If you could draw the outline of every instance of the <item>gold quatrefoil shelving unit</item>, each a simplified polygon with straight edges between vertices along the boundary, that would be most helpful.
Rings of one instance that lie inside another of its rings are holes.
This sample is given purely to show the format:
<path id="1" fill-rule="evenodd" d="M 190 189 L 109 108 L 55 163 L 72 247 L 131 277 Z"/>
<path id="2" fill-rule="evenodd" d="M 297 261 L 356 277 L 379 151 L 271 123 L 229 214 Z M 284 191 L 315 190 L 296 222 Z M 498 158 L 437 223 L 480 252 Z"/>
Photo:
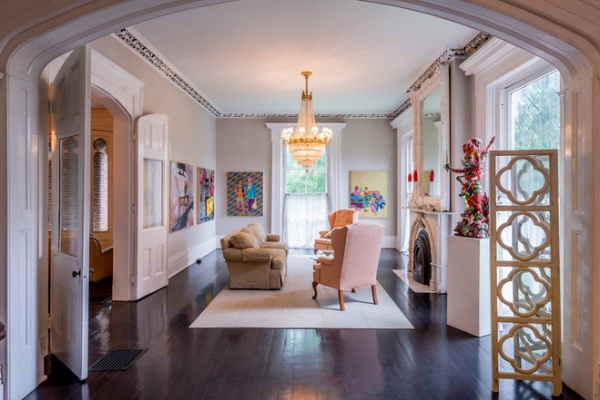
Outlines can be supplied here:
<path id="1" fill-rule="evenodd" d="M 561 350 L 560 277 L 558 185 L 558 150 L 538 150 L 516 151 L 490 151 L 490 241 L 491 279 L 493 391 L 499 392 L 499 379 L 550 381 L 553 386 L 552 392 L 554 396 L 560 395 L 562 390 Z"/>

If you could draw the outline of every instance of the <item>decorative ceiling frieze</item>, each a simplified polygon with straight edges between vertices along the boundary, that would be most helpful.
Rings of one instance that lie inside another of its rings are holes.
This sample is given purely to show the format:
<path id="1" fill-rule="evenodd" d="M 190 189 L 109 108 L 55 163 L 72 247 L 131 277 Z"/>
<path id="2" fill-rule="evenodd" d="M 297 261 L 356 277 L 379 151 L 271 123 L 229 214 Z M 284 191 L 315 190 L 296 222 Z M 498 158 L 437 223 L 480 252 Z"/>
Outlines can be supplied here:
<path id="1" fill-rule="evenodd" d="M 170 80 L 177 86 L 199 103 L 209 112 L 216 117 L 221 117 L 222 113 L 206 99 L 183 78 L 170 67 L 150 49 L 130 32 L 126 28 L 114 33 L 115 35 L 136 52 L 140 56 L 156 68 L 161 73 Z"/>
<path id="2" fill-rule="evenodd" d="M 440 66 L 448 65 L 456 56 L 469 56 L 490 39 L 493 36 L 485 32 L 481 32 L 477 35 L 462 48 L 448 49 L 441 54 L 411 86 L 407 91 L 409 93 L 419 90 L 423 84 L 425 82 L 432 77 Z M 402 113 L 411 107 L 411 102 L 409 98 L 389 116 L 395 118 Z"/>
<path id="3" fill-rule="evenodd" d="M 444 66 L 451 62 L 456 56 L 468 56 L 471 54 L 492 37 L 491 35 L 483 32 L 480 32 L 476 37 L 471 40 L 468 44 L 461 48 L 452 49 L 448 49 L 442 53 L 438 59 L 431 64 L 428 68 L 415 82 L 408 90 L 408 93 L 419 90 L 423 83 L 424 82 L 432 77 L 435 72 L 440 66 Z"/>
<path id="4" fill-rule="evenodd" d="M 220 111 L 205 98 L 179 74 L 173 70 L 170 66 L 151 50 L 127 29 L 122 29 L 114 34 L 123 42 L 182 90 L 195 100 L 215 117 L 222 118 L 297 118 L 299 114 L 276 114 L 254 113 L 224 113 Z M 446 65 L 457 56 L 468 56 L 480 47 L 492 37 L 489 33 L 481 32 L 463 47 L 444 51 L 411 86 L 407 91 L 409 93 L 419 89 L 422 85 L 426 81 L 434 74 L 438 67 Z M 359 114 L 314 114 L 318 118 L 357 119 L 394 119 L 412 106 L 409 98 L 391 113 Z"/>
<path id="5" fill-rule="evenodd" d="M 257 114 L 239 113 L 222 113 L 219 118 L 293 118 L 297 119 L 299 114 L 263 114 L 255 113 Z M 314 113 L 316 118 L 331 118 L 342 119 L 346 118 L 359 119 L 385 119 L 389 118 L 389 114 L 333 114 L 335 113 L 327 114 L 318 114 Z"/>

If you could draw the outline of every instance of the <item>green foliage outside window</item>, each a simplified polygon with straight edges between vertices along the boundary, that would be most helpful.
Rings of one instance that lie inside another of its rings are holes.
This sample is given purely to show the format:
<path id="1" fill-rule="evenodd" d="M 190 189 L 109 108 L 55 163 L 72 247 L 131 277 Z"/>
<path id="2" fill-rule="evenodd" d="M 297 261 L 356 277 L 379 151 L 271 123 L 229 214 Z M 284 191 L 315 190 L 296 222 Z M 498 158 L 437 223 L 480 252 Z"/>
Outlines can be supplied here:
<path id="1" fill-rule="evenodd" d="M 560 100 L 558 94 L 560 90 L 560 73 L 555 71 L 534 81 L 512 94 L 512 101 L 516 102 L 512 109 L 517 111 L 513 117 L 513 148 L 518 150 L 539 149 L 560 149 Z"/>
<path id="2" fill-rule="evenodd" d="M 315 166 L 307 173 L 304 168 L 300 167 L 288 152 L 287 154 L 287 184 L 286 193 L 326 193 L 326 153 L 324 152 L 320 160 L 318 160 Z"/>

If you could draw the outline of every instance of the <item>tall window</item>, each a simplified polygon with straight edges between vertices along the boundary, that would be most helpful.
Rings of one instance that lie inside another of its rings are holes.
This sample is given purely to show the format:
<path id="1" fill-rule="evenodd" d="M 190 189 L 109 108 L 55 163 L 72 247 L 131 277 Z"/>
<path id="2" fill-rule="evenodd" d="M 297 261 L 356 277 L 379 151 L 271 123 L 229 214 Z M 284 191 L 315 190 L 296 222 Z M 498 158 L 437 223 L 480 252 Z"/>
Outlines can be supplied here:
<path id="1" fill-rule="evenodd" d="M 102 138 L 96 138 L 93 143 L 94 154 L 93 155 L 93 174 L 92 217 L 92 231 L 99 232 L 103 232 L 108 231 L 108 157 L 106 150 L 108 144 L 106 140 Z"/>
<path id="2" fill-rule="evenodd" d="M 506 123 L 509 148 L 517 150 L 560 149 L 560 101 L 559 97 L 560 85 L 560 73 L 555 69 L 545 68 L 537 73 L 505 89 L 505 101 L 507 105 Z M 513 242 L 515 247 L 519 247 L 523 240 L 527 240 L 535 245 L 539 245 L 545 238 L 544 232 L 529 219 L 515 219 L 511 230 L 505 230 L 503 240 L 507 243 Z M 531 193 L 540 188 L 543 182 L 543 176 L 533 173 L 523 173 L 523 178 L 512 182 L 514 192 L 522 190 Z M 524 283 L 531 289 L 541 293 L 545 290 L 540 283 L 534 281 L 528 277 Z M 513 295 L 513 288 L 509 285 L 504 285 L 502 293 L 505 298 L 510 299 Z M 502 313 L 510 313 L 508 306 L 498 300 L 498 310 Z M 498 225 L 503 224 L 508 216 L 498 218 Z M 499 279 L 503 279 L 508 272 L 499 272 Z M 548 215 L 542 213 L 539 217 L 543 219 Z M 521 168 L 518 164 L 514 168 Z"/>
<path id="3" fill-rule="evenodd" d="M 558 94 L 560 90 L 560 73 L 554 69 L 549 72 L 546 70 L 542 72 L 542 76 L 536 76 L 507 88 L 509 105 L 508 124 L 509 144 L 511 148 L 518 150 L 543 149 L 560 149 L 560 100 Z"/>
<path id="4" fill-rule="evenodd" d="M 323 153 L 322 157 L 312 169 L 307 172 L 292 158 L 288 151 L 286 157 L 286 191 L 284 209 L 284 221 L 285 239 L 291 248 L 312 248 L 319 231 L 328 229 L 327 216 L 327 189 L 326 185 L 327 171 L 326 153 Z"/>

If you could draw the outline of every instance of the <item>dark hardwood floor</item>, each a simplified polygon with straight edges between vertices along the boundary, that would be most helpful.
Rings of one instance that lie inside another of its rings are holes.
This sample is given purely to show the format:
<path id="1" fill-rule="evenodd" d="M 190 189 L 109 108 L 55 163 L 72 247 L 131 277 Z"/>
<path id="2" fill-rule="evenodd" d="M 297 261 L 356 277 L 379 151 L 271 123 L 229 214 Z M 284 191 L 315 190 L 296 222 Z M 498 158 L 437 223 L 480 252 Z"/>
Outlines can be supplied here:
<path id="1" fill-rule="evenodd" d="M 135 348 L 149 349 L 126 371 L 90 372 L 87 381 L 81 383 L 54 358 L 49 357 L 46 362 L 48 377 L 27 399 L 245 399 L 546 399 L 552 398 L 550 383 L 502 380 L 498 396 L 491 392 L 490 336 L 477 338 L 446 325 L 446 295 L 413 293 L 391 270 L 404 268 L 402 255 L 394 250 L 384 249 L 382 254 L 378 276 L 380 282 L 414 326 L 415 330 L 318 329 L 190 329 L 189 326 L 226 283 L 228 275 L 221 253 L 217 250 L 171 279 L 167 287 L 135 303 L 115 302 L 90 306 L 89 361 L 91 365 L 112 349 Z M 562 399 L 577 399 L 581 398 L 564 385 Z"/>

